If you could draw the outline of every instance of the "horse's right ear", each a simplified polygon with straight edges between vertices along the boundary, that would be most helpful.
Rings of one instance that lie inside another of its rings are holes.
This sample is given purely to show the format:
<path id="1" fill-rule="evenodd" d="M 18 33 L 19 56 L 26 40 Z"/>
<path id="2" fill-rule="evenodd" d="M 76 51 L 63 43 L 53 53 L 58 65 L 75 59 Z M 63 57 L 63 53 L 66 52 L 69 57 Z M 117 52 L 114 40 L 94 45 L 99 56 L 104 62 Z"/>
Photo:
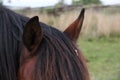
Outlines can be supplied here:
<path id="1" fill-rule="evenodd" d="M 23 34 L 23 43 L 28 50 L 29 52 L 34 53 L 40 44 L 42 39 L 42 31 L 41 27 L 39 23 L 39 18 L 36 16 L 32 18 L 26 23 Z"/>
<path id="2" fill-rule="evenodd" d="M 82 26 L 84 18 L 85 9 L 83 8 L 80 13 L 77 19 L 70 25 L 68 27 L 64 32 L 72 41 L 76 42 L 78 38 L 81 31 Z"/>

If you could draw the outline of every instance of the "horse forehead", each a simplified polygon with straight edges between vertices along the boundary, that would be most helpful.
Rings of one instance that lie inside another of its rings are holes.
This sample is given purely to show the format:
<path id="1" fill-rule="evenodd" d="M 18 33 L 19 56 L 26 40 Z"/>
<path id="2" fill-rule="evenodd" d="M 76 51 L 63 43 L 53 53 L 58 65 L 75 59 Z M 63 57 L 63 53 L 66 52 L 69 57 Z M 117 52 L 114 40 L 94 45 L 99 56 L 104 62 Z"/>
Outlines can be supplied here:
<path id="1" fill-rule="evenodd" d="M 25 61 L 26 62 L 22 64 L 20 68 L 20 72 L 19 70 L 20 74 L 19 72 L 20 80 L 31 80 L 32 79 L 32 75 L 34 70 L 36 61 L 36 57 L 33 57 L 29 59 Z"/>

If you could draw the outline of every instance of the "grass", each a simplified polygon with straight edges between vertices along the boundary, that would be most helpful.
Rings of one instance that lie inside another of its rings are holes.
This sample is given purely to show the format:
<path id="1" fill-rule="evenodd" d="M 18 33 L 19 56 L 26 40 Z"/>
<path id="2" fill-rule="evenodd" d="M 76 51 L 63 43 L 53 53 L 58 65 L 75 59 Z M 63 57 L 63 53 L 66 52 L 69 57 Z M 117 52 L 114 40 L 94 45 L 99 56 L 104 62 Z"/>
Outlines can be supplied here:
<path id="1" fill-rule="evenodd" d="M 112 33 L 113 36 L 116 35 L 116 34 L 120 36 L 120 11 L 119 9 L 120 7 L 114 7 L 110 6 L 112 7 L 97 9 L 99 10 L 95 9 L 89 8 L 91 9 L 86 9 L 84 22 L 82 30 L 82 35 L 86 37 L 92 37 L 90 38 L 105 36 L 109 37 Z M 20 11 L 18 12 L 29 17 L 32 17 L 37 15 L 38 16 L 40 21 L 53 26 L 63 31 L 64 30 L 77 18 L 81 10 L 82 9 L 76 10 L 74 10 L 63 12 L 58 16 L 55 16 L 51 14 L 47 14 L 47 13 L 43 11 L 44 12 L 40 12 L 40 9 L 35 10 L 33 9 L 29 10 L 28 8 L 28 10 L 24 10 L 20 12 Z"/>
<path id="2" fill-rule="evenodd" d="M 98 37 L 102 35 L 107 36 L 108 37 L 112 35 L 110 34 L 117 33 L 114 35 L 118 34 L 116 35 L 120 34 L 120 22 L 119 24 L 120 18 L 120 13 L 109 14 L 104 12 L 104 10 L 97 11 L 93 10 L 90 10 L 86 11 L 85 19 L 83 27 L 84 27 L 83 30 L 83 35 L 94 37 Z M 106 11 L 107 13 L 107 8 Z M 114 11 L 114 8 L 113 9 Z"/>
<path id="3" fill-rule="evenodd" d="M 84 54 L 88 61 L 88 67 L 90 72 L 91 80 L 120 80 L 120 38 L 106 38 L 108 39 L 102 38 L 104 39 L 96 40 L 98 39 L 94 40 L 90 40 L 80 39 L 78 42 L 78 44 L 80 48 Z"/>

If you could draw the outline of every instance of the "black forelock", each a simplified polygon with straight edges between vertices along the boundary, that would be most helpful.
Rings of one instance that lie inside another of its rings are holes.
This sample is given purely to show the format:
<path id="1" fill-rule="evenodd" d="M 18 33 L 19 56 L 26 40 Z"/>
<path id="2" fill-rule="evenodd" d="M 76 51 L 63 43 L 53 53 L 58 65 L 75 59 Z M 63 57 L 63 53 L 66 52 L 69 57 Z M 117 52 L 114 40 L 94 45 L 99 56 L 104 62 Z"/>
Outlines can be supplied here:
<path id="1" fill-rule="evenodd" d="M 21 38 L 23 30 L 24 24 L 27 22 L 28 18 L 20 15 L 2 6 L 0 6 L 0 80 L 17 80 L 17 72 L 19 64 L 19 55 L 20 57 L 19 45 L 21 42 Z"/>
<path id="2" fill-rule="evenodd" d="M 45 25 L 43 26 L 47 26 L 43 28 L 43 39 L 37 51 L 37 54 L 35 55 L 39 56 L 37 58 L 37 62 L 35 67 L 35 71 L 34 75 L 35 74 L 34 78 L 35 78 L 34 80 L 64 80 L 83 80 L 85 76 L 82 72 L 84 71 L 85 70 L 82 60 L 81 62 L 75 51 L 76 47 L 75 46 L 69 38 L 60 31 L 52 27 Z M 42 77 L 39 76 L 42 75 Z M 83 68 L 83 71 L 82 70 Z"/>

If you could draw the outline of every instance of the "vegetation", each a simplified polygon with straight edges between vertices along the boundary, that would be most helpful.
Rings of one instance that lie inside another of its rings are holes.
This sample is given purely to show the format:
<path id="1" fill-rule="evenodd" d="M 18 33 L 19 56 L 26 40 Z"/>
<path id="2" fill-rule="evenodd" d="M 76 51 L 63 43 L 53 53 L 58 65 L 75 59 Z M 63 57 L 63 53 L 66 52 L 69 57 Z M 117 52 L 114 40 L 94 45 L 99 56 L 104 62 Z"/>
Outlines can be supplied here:
<path id="1" fill-rule="evenodd" d="M 65 5 L 64 2 L 64 0 L 60 0 L 55 6 L 56 7 L 60 7 Z"/>
<path id="2" fill-rule="evenodd" d="M 100 0 L 72 0 L 73 4 L 76 5 L 81 5 L 79 4 L 83 5 L 94 4 L 101 4 Z"/>
<path id="3" fill-rule="evenodd" d="M 120 11 L 119 6 L 117 7 L 112 6 L 114 7 L 102 8 L 91 8 L 87 9 L 85 13 L 85 17 L 83 26 L 81 36 L 90 40 L 93 39 L 100 39 L 102 37 L 120 37 Z M 63 12 L 57 16 L 52 15 L 54 11 L 48 9 L 43 12 L 43 13 L 38 9 L 39 10 L 30 11 L 25 10 L 21 11 L 22 12 L 21 14 L 24 14 L 28 16 L 29 17 L 33 17 L 34 15 L 38 15 L 40 17 L 40 21 L 41 21 L 48 24 L 56 27 L 57 28 L 58 28 L 63 31 L 71 22 L 75 20 L 77 16 L 78 16 L 81 9 L 74 10 Z M 20 14 L 20 10 L 19 12 Z"/>
<path id="4" fill-rule="evenodd" d="M 78 45 L 87 59 L 88 61 L 88 67 L 90 72 L 91 78 L 91 80 L 119 80 L 120 78 L 120 36 L 119 38 L 115 37 L 117 38 L 105 38 L 103 37 L 102 39 L 98 40 L 91 40 L 91 41 L 80 38 L 78 42 Z"/>

